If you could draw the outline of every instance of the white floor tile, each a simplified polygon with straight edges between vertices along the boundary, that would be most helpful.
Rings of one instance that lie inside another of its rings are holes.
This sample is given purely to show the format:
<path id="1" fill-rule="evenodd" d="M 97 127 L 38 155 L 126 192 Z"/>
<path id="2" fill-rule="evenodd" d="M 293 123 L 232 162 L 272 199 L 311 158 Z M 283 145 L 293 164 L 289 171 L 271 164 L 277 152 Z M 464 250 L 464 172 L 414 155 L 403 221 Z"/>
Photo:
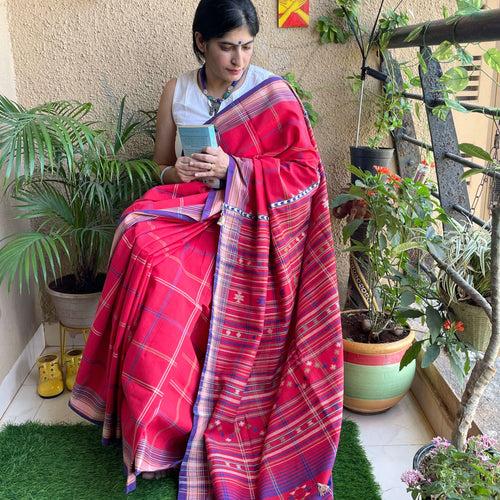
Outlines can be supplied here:
<path id="1" fill-rule="evenodd" d="M 38 367 L 39 366 L 35 365 L 30 372 L 23 383 L 23 387 L 24 386 L 36 387 L 38 384 Z"/>
<path id="2" fill-rule="evenodd" d="M 388 446 L 365 446 L 365 450 L 368 458 L 372 464 L 374 475 L 381 488 L 382 494 L 382 500 L 396 500 L 412 498 L 406 491 L 406 486 L 400 479 L 402 473 L 412 468 L 412 463 L 414 454 L 420 447 L 420 445 L 390 445 Z"/>
<path id="3" fill-rule="evenodd" d="M 68 390 L 56 398 L 44 400 L 34 417 L 34 419 L 44 423 L 59 423 L 61 422 L 72 423 L 87 422 L 80 417 L 68 407 L 68 402 L 71 394 Z"/>
<path id="4" fill-rule="evenodd" d="M 429 443 L 433 436 L 433 432 L 421 410 L 411 394 L 408 394 L 394 407 L 384 413 L 372 415 L 364 415 L 356 414 L 347 410 L 345 412 L 345 417 L 358 423 L 360 431 L 360 435 L 363 445 L 367 446 L 380 445 L 409 445 Z"/>
<path id="5" fill-rule="evenodd" d="M 25 422 L 34 418 L 43 401 L 38 395 L 36 391 L 36 387 L 30 386 L 22 386 L 16 395 L 14 399 L 0 421 L 0 425 L 3 425 L 7 423 L 12 423 L 19 424 Z"/>

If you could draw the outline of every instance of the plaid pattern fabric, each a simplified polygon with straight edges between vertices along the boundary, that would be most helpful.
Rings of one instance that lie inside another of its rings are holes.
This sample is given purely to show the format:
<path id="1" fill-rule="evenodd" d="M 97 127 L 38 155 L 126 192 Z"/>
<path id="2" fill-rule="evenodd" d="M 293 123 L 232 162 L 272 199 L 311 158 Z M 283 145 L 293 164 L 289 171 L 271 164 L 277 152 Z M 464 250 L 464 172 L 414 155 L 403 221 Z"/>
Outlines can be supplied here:
<path id="1" fill-rule="evenodd" d="M 103 443 L 122 438 L 124 461 L 127 472 L 127 491 L 134 490 L 136 474 L 145 471 L 161 470 L 178 465 L 182 461 L 192 424 L 192 412 L 206 349 L 212 297 L 212 288 L 219 229 L 217 222 L 219 215 L 206 211 L 206 218 L 202 220 L 203 208 L 216 199 L 202 183 L 154 187 L 127 210 L 120 225 L 103 292 L 71 397 L 70 406 L 86 419 L 103 424 Z"/>
<path id="2" fill-rule="evenodd" d="M 268 79 L 214 117 L 220 145 L 234 156 L 228 175 L 224 199 L 196 183 L 155 188 L 126 213 L 111 263 L 103 296 L 70 404 L 85 417 L 104 422 L 104 438 L 122 436 L 130 486 L 136 472 L 180 464 L 179 499 L 267 499 L 334 498 L 331 472 L 338 444 L 342 412 L 343 369 L 340 318 L 325 177 L 312 134 L 301 104 L 284 81 L 276 77 Z M 184 241 L 190 242 L 193 259 L 184 253 Z M 220 209 L 220 236 L 215 220 Z M 187 303 L 179 312 L 179 296 Z M 203 257 L 196 271 L 190 266 Z"/>
<path id="3" fill-rule="evenodd" d="M 314 139 L 300 103 L 283 80 L 272 77 L 214 118 L 222 148 L 235 156 L 236 165 L 229 170 L 218 251 L 208 348 L 194 412 L 194 424 L 181 468 L 179 490 L 179 499 L 238 499 L 333 498 L 331 472 L 338 443 L 342 412 L 343 366 L 340 321 L 334 255 L 325 178 Z"/>

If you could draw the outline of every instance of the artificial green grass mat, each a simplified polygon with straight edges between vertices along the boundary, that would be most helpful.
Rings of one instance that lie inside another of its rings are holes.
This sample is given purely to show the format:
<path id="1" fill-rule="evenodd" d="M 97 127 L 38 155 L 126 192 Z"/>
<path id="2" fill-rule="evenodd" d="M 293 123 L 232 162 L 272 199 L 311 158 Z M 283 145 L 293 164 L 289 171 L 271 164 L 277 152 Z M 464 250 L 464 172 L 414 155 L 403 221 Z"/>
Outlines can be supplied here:
<path id="1" fill-rule="evenodd" d="M 177 499 L 177 472 L 172 471 L 166 478 L 159 480 L 149 480 L 137 479 L 137 489 L 126 497 L 124 493 L 125 481 L 123 471 L 121 447 L 117 444 L 105 447 L 100 445 L 101 429 L 87 424 L 64 424 L 46 425 L 34 422 L 19 425 L 8 425 L 0 433 L 0 500 L 65 500 L 69 499 L 88 500 L 127 498 L 131 500 L 146 499 Z M 375 483 L 368 460 L 359 442 L 358 427 L 353 421 L 344 420 L 337 457 L 334 469 L 335 495 L 336 500 L 370 500 L 380 499 L 379 486 Z"/>

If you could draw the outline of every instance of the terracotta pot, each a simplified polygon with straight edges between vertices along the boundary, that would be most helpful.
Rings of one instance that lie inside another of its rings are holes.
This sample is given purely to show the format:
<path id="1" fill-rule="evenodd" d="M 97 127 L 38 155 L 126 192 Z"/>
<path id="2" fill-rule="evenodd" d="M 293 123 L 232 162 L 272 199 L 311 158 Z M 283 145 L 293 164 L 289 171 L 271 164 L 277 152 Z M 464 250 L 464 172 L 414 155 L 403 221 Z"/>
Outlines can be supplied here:
<path id="1" fill-rule="evenodd" d="M 377 413 L 385 411 L 397 404 L 407 393 L 412 383 L 416 368 L 415 360 L 400 371 L 399 364 L 404 354 L 414 341 L 415 336 L 412 331 L 407 337 L 395 342 L 368 344 L 344 339 L 344 406 L 353 411 L 361 413 Z"/>

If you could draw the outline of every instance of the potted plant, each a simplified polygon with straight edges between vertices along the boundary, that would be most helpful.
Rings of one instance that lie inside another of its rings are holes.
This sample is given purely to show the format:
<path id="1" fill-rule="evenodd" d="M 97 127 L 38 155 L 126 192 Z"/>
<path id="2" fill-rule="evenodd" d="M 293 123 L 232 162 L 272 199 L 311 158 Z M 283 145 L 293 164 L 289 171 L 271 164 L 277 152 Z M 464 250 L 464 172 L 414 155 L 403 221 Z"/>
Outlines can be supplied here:
<path id="1" fill-rule="evenodd" d="M 37 285 L 43 282 L 54 300 L 58 318 L 65 326 L 78 328 L 91 326 L 104 277 L 99 271 L 107 258 L 115 227 L 122 209 L 150 186 L 156 177 L 156 165 L 149 159 L 128 159 L 125 146 L 135 135 L 151 133 L 152 118 L 146 114 L 139 118 L 132 117 L 124 121 L 125 98 L 121 101 L 116 125 L 111 128 L 89 120 L 88 115 L 92 108 L 91 104 L 63 101 L 46 103 L 29 110 L 0 95 L 0 168 L 9 182 L 7 188 L 20 218 L 33 222 L 35 229 L 8 236 L 1 241 L 0 254 L 0 281 L 6 280 L 10 288 L 15 280 L 19 287 L 29 286 L 32 277 Z M 61 276 L 63 267 L 69 271 Z"/>
<path id="2" fill-rule="evenodd" d="M 353 281 L 363 303 L 358 303 L 356 309 L 344 311 L 342 318 L 344 341 L 345 371 L 345 406 L 356 411 L 370 413 L 383 411 L 393 406 L 405 395 L 412 382 L 415 371 L 415 357 L 406 359 L 400 367 L 403 357 L 413 344 L 415 336 L 411 331 L 408 319 L 437 314 L 441 326 L 443 322 L 439 313 L 434 310 L 428 290 L 432 288 L 430 278 L 420 268 L 419 262 L 412 258 L 412 252 L 423 248 L 427 229 L 437 220 L 447 220 L 447 216 L 431 195 L 431 187 L 409 178 L 402 179 L 384 167 L 378 167 L 375 174 L 350 166 L 349 171 L 359 179 L 347 191 L 333 199 L 333 208 L 344 207 L 349 203 L 354 204 L 363 209 L 343 229 L 344 242 L 348 241 L 362 224 L 366 222 L 366 236 L 361 240 L 351 239 L 352 244 L 348 249 L 352 262 L 351 268 L 356 270 Z M 415 295 L 418 290 L 421 296 Z"/>
<path id="3" fill-rule="evenodd" d="M 288 72 L 282 76 L 289 84 L 296 94 L 301 101 L 307 114 L 310 123 L 313 128 L 316 126 L 318 119 L 318 113 L 314 109 L 311 102 L 312 98 L 312 93 L 304 89 L 301 85 L 297 80 L 294 73 Z"/>
<path id="4" fill-rule="evenodd" d="M 393 130 L 402 126 L 402 119 L 405 112 L 410 109 L 410 105 L 403 95 L 404 88 L 400 88 L 384 74 L 368 66 L 368 60 L 373 49 L 377 48 L 383 53 L 386 49 L 392 33 L 397 27 L 407 25 L 409 18 L 405 12 L 397 13 L 393 9 L 382 15 L 383 0 L 380 4 L 375 20 L 369 29 L 363 28 L 360 21 L 360 8 L 361 0 L 335 0 L 336 7 L 330 16 L 322 16 L 317 20 L 316 29 L 319 33 L 320 43 L 346 43 L 349 39 L 354 38 L 360 52 L 361 62 L 359 73 L 349 77 L 352 82 L 353 91 L 359 94 L 358 114 L 355 145 L 350 148 L 352 164 L 363 170 L 373 170 L 374 165 L 383 166 L 388 166 L 393 156 L 393 148 L 386 148 L 380 146 Z M 376 94 L 376 113 L 374 125 L 375 133 L 368 141 L 367 146 L 360 146 L 359 142 L 365 91 L 365 83 L 367 74 L 385 83 L 382 94 Z"/>
<path id="5" fill-rule="evenodd" d="M 414 458 L 413 469 L 402 474 L 401 480 L 406 483 L 408 491 L 414 499 L 423 499 L 440 498 L 447 499 L 458 498 L 463 499 L 496 498 L 500 497 L 500 454 L 495 451 L 496 440 L 487 436 L 473 436 L 468 439 L 463 450 L 459 450 L 448 441 L 440 437 L 434 438 L 431 444 L 425 446 L 418 450 Z"/>
<path id="6" fill-rule="evenodd" d="M 444 260 L 451 265 L 456 272 L 485 298 L 491 301 L 491 232 L 481 227 L 453 222 L 453 229 L 445 233 L 441 241 L 441 247 Z M 448 306 L 457 319 L 463 323 L 465 329 L 457 334 L 461 339 L 476 350 L 485 352 L 491 333 L 491 323 L 484 310 L 473 302 L 467 292 L 458 286 L 443 269 L 438 274 L 438 288 L 441 294 L 443 302 Z"/>

